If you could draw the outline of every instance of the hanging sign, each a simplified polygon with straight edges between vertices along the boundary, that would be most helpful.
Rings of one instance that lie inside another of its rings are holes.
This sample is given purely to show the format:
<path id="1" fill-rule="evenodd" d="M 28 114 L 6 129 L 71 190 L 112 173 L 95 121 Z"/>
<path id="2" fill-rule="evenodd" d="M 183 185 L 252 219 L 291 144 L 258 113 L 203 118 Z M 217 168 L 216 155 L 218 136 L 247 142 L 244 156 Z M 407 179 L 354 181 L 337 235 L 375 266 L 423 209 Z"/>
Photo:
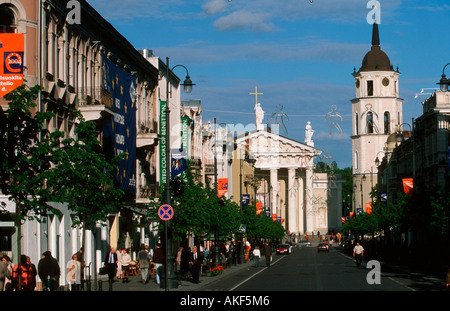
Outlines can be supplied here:
<path id="1" fill-rule="evenodd" d="M 0 33 L 0 58 L 1 62 L 0 69 L 0 98 L 4 96 L 21 85 L 23 84 L 24 47 L 24 34 L 20 33 Z"/>

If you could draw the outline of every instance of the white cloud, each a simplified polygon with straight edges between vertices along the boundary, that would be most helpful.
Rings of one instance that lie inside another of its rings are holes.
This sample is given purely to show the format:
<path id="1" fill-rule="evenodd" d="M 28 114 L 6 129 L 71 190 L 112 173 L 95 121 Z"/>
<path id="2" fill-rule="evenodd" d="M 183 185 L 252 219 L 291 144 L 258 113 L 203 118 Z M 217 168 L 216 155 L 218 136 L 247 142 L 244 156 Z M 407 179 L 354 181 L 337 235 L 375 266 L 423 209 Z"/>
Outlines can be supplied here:
<path id="1" fill-rule="evenodd" d="M 202 7 L 204 11 L 207 15 L 214 15 L 216 14 L 225 12 L 227 8 L 227 5 L 228 1 L 226 0 L 212 0 L 202 5 Z"/>
<path id="2" fill-rule="evenodd" d="M 249 12 L 244 10 L 241 10 L 222 17 L 214 22 L 214 27 L 220 31 L 240 29 L 248 29 L 254 32 L 272 32 L 275 28 L 274 24 L 268 20 L 268 14 L 256 13 Z"/>

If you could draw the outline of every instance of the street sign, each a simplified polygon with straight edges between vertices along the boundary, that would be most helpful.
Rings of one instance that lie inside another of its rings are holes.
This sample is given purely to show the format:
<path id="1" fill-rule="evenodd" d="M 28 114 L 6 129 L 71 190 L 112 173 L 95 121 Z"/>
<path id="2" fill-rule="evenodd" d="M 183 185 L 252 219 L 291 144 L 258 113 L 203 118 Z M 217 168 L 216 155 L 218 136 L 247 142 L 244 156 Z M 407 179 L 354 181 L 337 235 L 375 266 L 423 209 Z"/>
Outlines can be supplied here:
<path id="1" fill-rule="evenodd" d="M 158 210 L 158 216 L 159 216 L 161 220 L 167 221 L 171 219 L 173 217 L 174 213 L 174 212 L 173 208 L 169 205 L 165 204 L 166 205 L 162 205 Z"/>

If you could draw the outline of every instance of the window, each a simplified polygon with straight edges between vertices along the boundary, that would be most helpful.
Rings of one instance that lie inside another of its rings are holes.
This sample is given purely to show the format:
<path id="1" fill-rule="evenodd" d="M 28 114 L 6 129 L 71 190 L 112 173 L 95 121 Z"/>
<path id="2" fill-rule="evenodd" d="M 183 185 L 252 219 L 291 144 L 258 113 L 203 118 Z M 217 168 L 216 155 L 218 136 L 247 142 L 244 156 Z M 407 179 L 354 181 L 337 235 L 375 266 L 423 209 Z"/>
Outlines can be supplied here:
<path id="1" fill-rule="evenodd" d="M 359 128 L 358 115 L 356 112 L 355 119 L 355 135 L 359 135 Z"/>
<path id="2" fill-rule="evenodd" d="M 366 123 L 367 133 L 369 133 L 369 134 L 374 132 L 373 113 L 368 111 L 366 119 Z"/>
<path id="3" fill-rule="evenodd" d="M 373 96 L 373 82 L 374 81 L 370 80 L 368 81 L 367 82 L 367 95 L 369 96 Z"/>
<path id="4" fill-rule="evenodd" d="M 14 12 L 10 6 L 8 5 L 2 4 L 4 5 L 0 5 L 0 33 L 15 33 L 16 25 L 16 18 Z"/>
<path id="5" fill-rule="evenodd" d="M 358 152 L 355 152 L 354 161 L 354 169 L 357 170 L 358 168 L 358 164 L 359 160 L 358 157 Z"/>
<path id="6" fill-rule="evenodd" d="M 390 132 L 390 114 L 387 110 L 384 114 L 384 134 L 389 134 Z"/>

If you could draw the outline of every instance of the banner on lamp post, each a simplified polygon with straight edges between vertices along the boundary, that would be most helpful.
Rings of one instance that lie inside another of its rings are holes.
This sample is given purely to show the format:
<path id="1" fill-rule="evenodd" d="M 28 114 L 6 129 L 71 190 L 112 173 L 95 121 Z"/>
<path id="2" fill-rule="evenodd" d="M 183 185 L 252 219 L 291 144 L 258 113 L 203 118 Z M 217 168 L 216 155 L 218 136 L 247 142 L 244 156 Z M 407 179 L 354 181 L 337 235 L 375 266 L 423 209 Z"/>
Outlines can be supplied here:
<path id="1" fill-rule="evenodd" d="M 164 188 L 168 171 L 167 156 L 167 124 L 166 117 L 167 101 L 160 101 L 160 117 L 159 128 L 160 140 L 159 144 L 160 166 L 160 182 L 161 190 L 164 191 Z"/>
<path id="2" fill-rule="evenodd" d="M 4 96 L 18 87 L 23 84 L 24 46 L 24 33 L 0 33 L 0 58 L 1 62 L 0 69 L 0 98 Z"/>

